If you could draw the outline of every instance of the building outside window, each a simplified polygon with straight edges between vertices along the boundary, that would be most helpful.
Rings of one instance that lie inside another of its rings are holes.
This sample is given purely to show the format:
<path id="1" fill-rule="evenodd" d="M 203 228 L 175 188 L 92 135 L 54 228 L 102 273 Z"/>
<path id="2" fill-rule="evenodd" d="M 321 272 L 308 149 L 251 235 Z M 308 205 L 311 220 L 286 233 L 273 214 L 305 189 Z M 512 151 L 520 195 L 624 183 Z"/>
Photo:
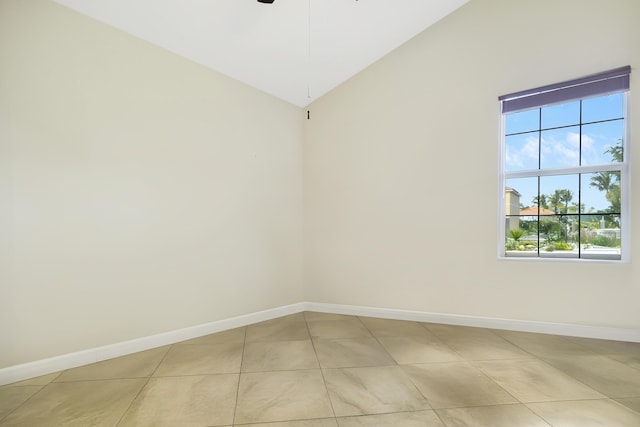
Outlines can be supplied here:
<path id="1" fill-rule="evenodd" d="M 628 261 L 630 226 L 628 183 L 628 142 L 626 114 L 629 85 L 630 66 L 566 82 L 507 95 L 500 97 L 502 113 L 502 130 L 500 185 L 500 216 L 499 257 L 504 258 L 516 257 L 615 260 Z"/>

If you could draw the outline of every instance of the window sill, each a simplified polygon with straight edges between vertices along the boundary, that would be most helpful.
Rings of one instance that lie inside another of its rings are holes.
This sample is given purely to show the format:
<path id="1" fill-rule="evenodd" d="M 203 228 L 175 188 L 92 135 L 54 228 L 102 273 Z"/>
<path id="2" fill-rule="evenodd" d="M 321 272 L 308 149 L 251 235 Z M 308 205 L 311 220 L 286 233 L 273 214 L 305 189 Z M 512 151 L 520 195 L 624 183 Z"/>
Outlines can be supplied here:
<path id="1" fill-rule="evenodd" d="M 622 261 L 621 255 L 618 249 L 597 248 L 595 249 L 583 249 L 579 255 L 578 249 L 570 251 L 543 251 L 539 253 L 536 251 L 507 251 L 499 256 L 499 260 L 517 260 L 522 261 L 526 260 L 537 261 L 550 261 L 554 260 L 567 261 L 575 261 L 616 262 L 618 263 Z"/>

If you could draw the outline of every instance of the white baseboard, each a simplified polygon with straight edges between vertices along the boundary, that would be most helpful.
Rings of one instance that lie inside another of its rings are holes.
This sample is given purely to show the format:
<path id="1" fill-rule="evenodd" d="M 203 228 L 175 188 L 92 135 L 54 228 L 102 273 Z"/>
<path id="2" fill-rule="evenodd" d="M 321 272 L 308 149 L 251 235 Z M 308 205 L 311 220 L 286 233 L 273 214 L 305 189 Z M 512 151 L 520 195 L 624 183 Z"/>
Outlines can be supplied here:
<path id="1" fill-rule="evenodd" d="M 640 342 L 640 330 L 530 321 L 416 311 L 336 304 L 303 302 L 289 305 L 158 334 L 45 359 L 0 369 L 0 386 L 51 373 L 171 344 L 206 335 L 304 311 L 313 311 L 329 313 L 383 318 L 507 330 L 612 340 L 635 342 Z"/>
<path id="2" fill-rule="evenodd" d="M 475 327 L 568 336 L 634 342 L 640 342 L 640 329 L 635 329 L 616 328 L 582 325 L 518 320 L 477 316 L 462 315 L 439 313 L 381 308 L 335 304 L 314 303 L 306 303 L 306 310 L 311 311 L 392 319 Z"/>
<path id="3" fill-rule="evenodd" d="M 298 313 L 306 309 L 306 303 L 293 304 L 212 322 L 112 344 L 53 357 L 0 369 L 0 386 L 43 375 L 134 353 L 155 348 L 206 335 L 288 315 Z"/>

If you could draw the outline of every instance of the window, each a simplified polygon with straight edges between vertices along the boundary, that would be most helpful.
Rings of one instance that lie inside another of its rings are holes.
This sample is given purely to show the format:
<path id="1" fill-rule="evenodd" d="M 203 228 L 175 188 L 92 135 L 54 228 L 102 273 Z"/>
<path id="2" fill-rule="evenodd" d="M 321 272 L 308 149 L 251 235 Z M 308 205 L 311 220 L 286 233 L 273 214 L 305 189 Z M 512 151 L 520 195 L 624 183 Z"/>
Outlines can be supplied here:
<path id="1" fill-rule="evenodd" d="M 618 69 L 562 83 L 507 95 L 500 97 L 502 116 L 502 130 L 500 185 L 500 222 L 499 257 L 562 258 L 612 260 L 628 260 L 630 216 L 628 198 L 628 167 L 626 146 L 628 142 L 626 117 L 630 67 Z"/>

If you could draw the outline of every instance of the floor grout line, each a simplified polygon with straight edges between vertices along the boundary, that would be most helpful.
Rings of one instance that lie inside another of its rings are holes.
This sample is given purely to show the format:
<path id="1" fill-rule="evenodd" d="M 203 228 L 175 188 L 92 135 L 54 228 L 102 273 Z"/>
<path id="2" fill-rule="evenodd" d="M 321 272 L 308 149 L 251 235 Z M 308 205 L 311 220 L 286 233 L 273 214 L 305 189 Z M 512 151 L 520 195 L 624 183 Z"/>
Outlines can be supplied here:
<path id="1" fill-rule="evenodd" d="M 147 378 L 147 379 L 143 385 L 140 389 L 136 394 L 122 414 L 115 426 L 118 427 L 124 418 L 133 405 L 136 400 L 148 384 L 159 367 L 165 359 L 168 354 L 173 347 L 173 343 L 172 345 L 168 346 L 168 349 L 152 371 Z"/>
<path id="2" fill-rule="evenodd" d="M 245 326 L 244 329 L 243 339 L 243 343 L 241 355 L 241 359 L 238 376 L 238 383 L 236 388 L 236 392 L 232 424 L 235 425 L 235 421 L 238 407 L 239 399 L 239 394 L 240 384 L 242 377 L 242 369 L 244 361 L 244 357 L 246 346 L 246 341 L 248 326 Z"/>
<path id="3" fill-rule="evenodd" d="M 338 424 L 337 418 L 333 402 L 330 395 L 326 381 L 323 369 L 318 356 L 316 347 L 310 329 L 309 322 L 306 317 L 305 312 L 303 312 L 303 315 L 309 336 L 309 339 L 313 348 L 317 363 L 322 377 L 326 395 L 326 397 L 328 400 L 333 414 L 333 418 L 336 420 L 336 424 Z"/>

